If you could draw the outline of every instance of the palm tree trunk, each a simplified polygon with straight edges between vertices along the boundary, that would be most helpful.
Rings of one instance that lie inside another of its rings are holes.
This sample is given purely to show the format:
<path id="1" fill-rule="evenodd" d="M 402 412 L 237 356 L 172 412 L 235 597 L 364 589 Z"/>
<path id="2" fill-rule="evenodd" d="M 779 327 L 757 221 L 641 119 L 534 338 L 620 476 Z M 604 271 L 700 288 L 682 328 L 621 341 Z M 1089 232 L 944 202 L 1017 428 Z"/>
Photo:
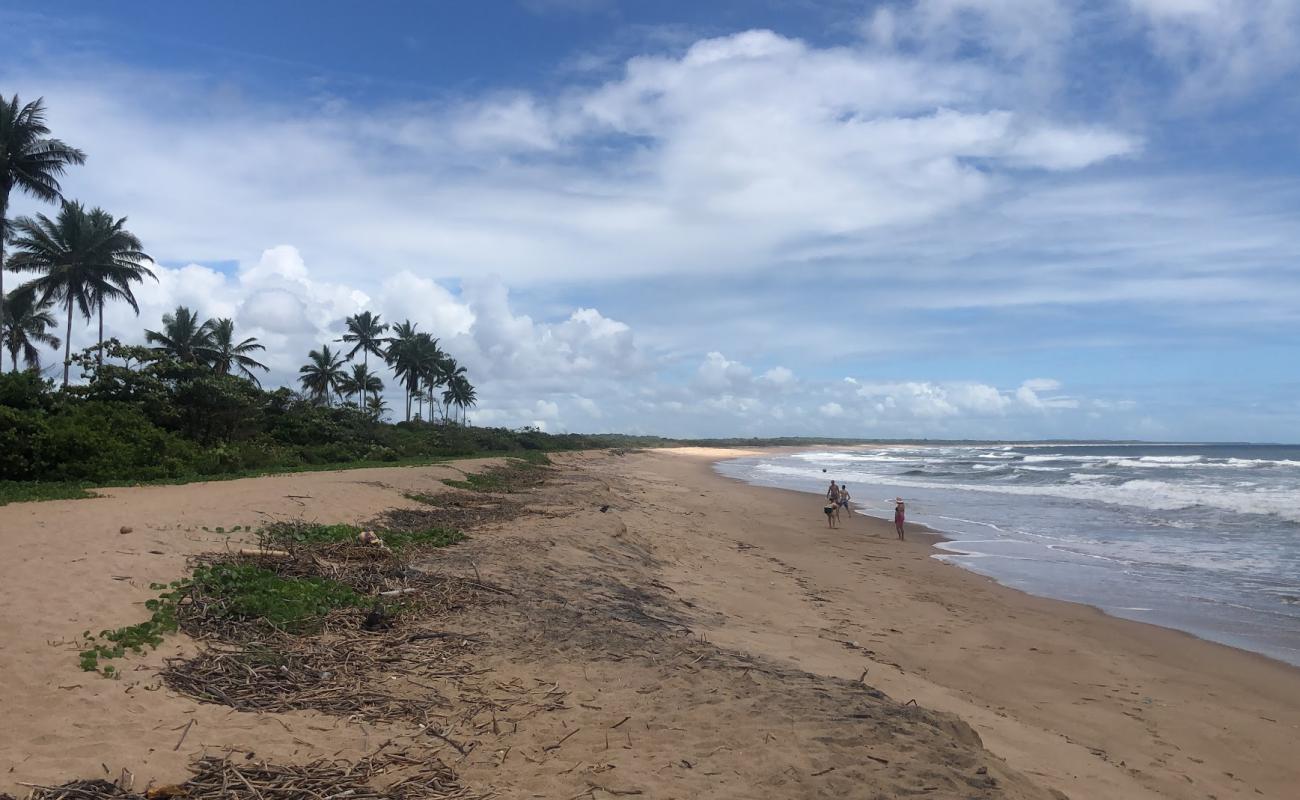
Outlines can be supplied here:
<path id="1" fill-rule="evenodd" d="M 67 315 L 67 321 L 65 343 L 65 359 L 64 364 L 63 387 L 67 388 L 69 384 L 71 331 L 73 314 L 73 298 L 69 296 L 67 304 L 68 308 Z"/>
<path id="2" fill-rule="evenodd" d="M 4 254 L 4 245 L 6 240 L 7 222 L 8 189 L 0 190 L 0 333 L 4 330 L 6 309 L 3 301 L 5 297 L 4 288 L 4 267 L 5 263 Z M 15 359 L 15 372 L 17 371 Z"/>
<path id="3" fill-rule="evenodd" d="M 98 370 L 102 371 L 103 359 L 103 343 L 104 339 L 103 328 L 103 299 L 101 298 L 98 305 L 98 342 L 97 365 Z"/>

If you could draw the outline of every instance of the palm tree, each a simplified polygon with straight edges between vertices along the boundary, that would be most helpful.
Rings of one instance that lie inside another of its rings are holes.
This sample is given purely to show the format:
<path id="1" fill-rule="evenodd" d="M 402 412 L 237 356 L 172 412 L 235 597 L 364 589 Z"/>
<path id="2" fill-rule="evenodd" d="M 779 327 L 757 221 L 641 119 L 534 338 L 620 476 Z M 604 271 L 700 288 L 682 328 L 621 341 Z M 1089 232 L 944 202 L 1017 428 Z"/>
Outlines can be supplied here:
<path id="1" fill-rule="evenodd" d="M 366 405 L 367 412 L 376 420 L 380 420 L 388 409 L 388 407 L 384 399 L 381 395 L 377 394 L 367 400 Z"/>
<path id="2" fill-rule="evenodd" d="M 341 353 L 332 353 L 326 344 L 318 351 L 314 350 L 309 353 L 310 362 L 300 368 L 300 382 L 317 402 L 324 400 L 327 405 L 332 405 L 332 393 L 337 390 L 346 376 L 341 367 L 345 360 Z"/>
<path id="3" fill-rule="evenodd" d="M 383 357 L 384 353 L 383 345 L 385 341 L 383 334 L 388 330 L 389 326 L 380 322 L 381 317 L 366 311 L 345 319 L 347 331 L 339 341 L 355 344 L 346 356 L 350 361 L 359 350 L 363 353 L 363 364 L 368 367 L 368 355 L 372 353 L 379 357 Z"/>
<path id="4" fill-rule="evenodd" d="M 385 353 L 385 359 L 393 370 L 396 378 L 406 388 L 406 421 L 410 421 L 412 396 L 418 392 L 422 381 L 420 369 L 420 339 L 426 335 L 416 332 L 417 325 L 408 320 L 393 326 L 393 336 L 388 338 L 388 347 Z"/>
<path id="5" fill-rule="evenodd" d="M 366 366 L 353 364 L 351 375 L 345 375 L 340 384 L 341 391 L 348 395 L 357 395 L 357 407 L 365 407 L 365 395 L 372 395 L 377 396 L 384 388 L 382 380 L 376 375 L 370 372 Z"/>
<path id="6" fill-rule="evenodd" d="M 45 110 L 42 98 L 20 106 L 16 93 L 7 104 L 0 96 L 0 298 L 5 296 L 3 283 L 5 264 L 4 249 L 9 229 L 7 213 L 10 194 L 16 188 L 42 201 L 51 202 L 61 199 L 61 190 L 57 178 L 64 173 L 68 165 L 85 163 L 85 153 L 56 139 L 46 138 L 50 132 L 45 123 Z M 4 309 L 0 306 L 0 328 L 4 327 Z"/>
<path id="7" fill-rule="evenodd" d="M 117 291 L 113 296 L 125 300 L 138 316 L 139 308 L 130 286 L 131 283 L 142 283 L 145 276 L 158 280 L 153 272 L 141 262 L 150 257 L 142 252 L 140 240 L 124 228 L 126 217 L 114 221 L 111 215 L 96 207 L 90 213 L 91 236 L 96 243 L 97 250 L 104 254 L 100 261 L 104 272 L 102 281 L 114 287 Z M 91 299 L 98 315 L 97 363 L 102 368 L 104 333 L 103 313 L 105 302 L 110 296 L 101 289 L 96 289 Z"/>
<path id="8" fill-rule="evenodd" d="M 461 373 L 454 376 L 449 380 L 447 388 L 443 394 L 444 401 L 449 405 L 454 405 L 461 409 L 462 425 L 465 420 L 465 409 L 476 405 L 476 392 L 461 368 Z"/>
<path id="9" fill-rule="evenodd" d="M 62 342 L 48 330 L 57 326 L 57 320 L 50 310 L 52 303 L 39 297 L 36 292 L 26 287 L 20 287 L 4 298 L 0 298 L 0 305 L 4 309 L 3 325 L 0 329 L 0 345 L 10 353 L 14 372 L 18 371 L 18 356 L 21 351 L 27 368 L 38 371 L 40 367 L 40 352 L 38 344 L 57 349 Z"/>
<path id="10" fill-rule="evenodd" d="M 453 357 L 444 355 L 439 364 L 439 373 L 437 385 L 448 389 L 456 378 L 466 376 L 466 369 L 458 364 Z M 451 403 L 445 399 L 447 394 L 444 390 L 443 399 L 445 406 L 443 413 L 444 419 L 448 416 L 446 411 L 450 409 Z"/>
<path id="11" fill-rule="evenodd" d="M 235 344 L 233 319 L 222 318 L 208 321 L 211 328 L 211 351 L 212 365 L 218 374 L 225 375 L 230 374 L 233 368 L 255 384 L 261 385 L 252 370 L 257 369 L 269 371 L 268 367 L 252 358 L 249 354 L 256 351 L 264 351 L 265 347 L 253 336 Z"/>
<path id="12" fill-rule="evenodd" d="M 22 217 L 12 225 L 17 234 L 12 237 L 17 249 L 8 264 L 12 270 L 41 273 L 27 285 L 41 293 L 43 299 L 55 298 L 66 306 L 67 329 L 64 343 L 65 353 L 63 386 L 69 383 L 72 316 L 75 307 L 87 319 L 91 319 L 93 310 L 106 299 L 125 299 L 135 308 L 135 300 L 126 287 L 130 280 L 127 275 L 140 275 L 140 261 L 148 257 L 139 250 L 139 240 L 121 227 L 125 219 L 115 221 L 99 208 L 88 213 L 80 203 L 64 201 L 56 221 L 38 213 L 35 218 Z"/>
<path id="13" fill-rule="evenodd" d="M 216 359 L 216 348 L 214 340 L 214 321 L 210 319 L 200 324 L 197 314 L 186 306 L 178 306 L 174 312 L 162 316 L 163 331 L 145 330 L 145 337 L 147 342 L 158 345 L 152 349 L 157 353 L 170 356 L 184 363 L 195 364 L 212 364 Z"/>

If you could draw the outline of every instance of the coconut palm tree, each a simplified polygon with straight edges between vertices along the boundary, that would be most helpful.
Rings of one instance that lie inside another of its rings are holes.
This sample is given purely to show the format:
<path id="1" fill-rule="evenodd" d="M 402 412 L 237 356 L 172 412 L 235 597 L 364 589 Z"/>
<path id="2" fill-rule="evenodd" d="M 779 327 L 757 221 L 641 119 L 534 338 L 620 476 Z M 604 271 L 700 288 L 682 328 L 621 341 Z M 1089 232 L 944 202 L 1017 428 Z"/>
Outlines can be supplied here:
<path id="1" fill-rule="evenodd" d="M 448 419 L 448 407 L 440 401 L 439 389 L 444 389 L 447 385 L 449 370 L 455 364 L 455 360 L 439 348 L 437 339 L 432 339 L 432 345 L 433 351 L 431 360 L 425 364 L 424 387 L 431 408 L 436 407 L 443 420 Z"/>
<path id="2" fill-rule="evenodd" d="M 183 363 L 196 364 L 211 364 L 215 361 L 214 321 L 210 319 L 201 323 L 196 313 L 185 306 L 178 306 L 174 312 L 162 316 L 162 331 L 145 330 L 145 340 L 157 346 L 152 349 L 157 353 L 170 356 Z"/>
<path id="3" fill-rule="evenodd" d="M 342 392 L 347 395 L 357 395 L 357 406 L 364 408 L 366 395 L 372 395 L 377 396 L 382 391 L 384 386 L 382 380 L 376 375 L 370 372 L 366 366 L 353 364 L 351 374 L 345 375 L 340 386 Z"/>
<path id="4" fill-rule="evenodd" d="M 101 254 L 99 260 L 103 273 L 101 283 L 110 285 L 117 290 L 112 296 L 126 301 L 138 316 L 139 308 L 130 286 L 134 283 L 142 283 L 145 277 L 157 279 L 153 272 L 142 263 L 150 257 L 141 250 L 142 245 L 137 237 L 124 229 L 126 217 L 114 221 L 111 215 L 98 207 L 89 212 L 90 235 L 96 243 L 96 248 Z M 101 368 L 103 363 L 104 324 L 103 317 L 105 301 L 111 297 L 100 287 L 93 292 L 91 301 L 98 314 L 97 362 Z"/>
<path id="5" fill-rule="evenodd" d="M 20 287 L 0 300 L 0 304 L 4 309 L 3 324 L 0 328 L 0 345 L 10 353 L 14 373 L 18 371 L 18 357 L 21 352 L 25 363 L 29 369 L 40 370 L 40 345 L 56 349 L 62 344 L 58 337 L 48 332 L 57 326 L 57 320 L 50 310 L 52 302 L 41 298 L 36 292 L 26 287 Z"/>
<path id="6" fill-rule="evenodd" d="M 346 376 L 342 368 L 345 359 L 341 353 L 332 352 L 326 344 L 318 351 L 314 350 L 309 353 L 309 363 L 300 368 L 300 383 L 318 403 L 322 400 L 328 405 L 332 405 L 332 396 Z"/>
<path id="7" fill-rule="evenodd" d="M 63 385 L 67 387 L 69 380 L 72 318 L 74 310 L 79 310 L 86 319 L 91 319 L 97 304 L 107 299 L 124 299 L 135 308 L 135 300 L 126 287 L 131 280 L 125 276 L 143 268 L 139 262 L 148 257 L 139 250 L 139 240 L 121 227 L 125 219 L 115 221 L 99 208 L 88 213 L 80 203 L 64 201 L 56 221 L 38 213 L 35 218 L 23 217 L 13 223 L 15 252 L 7 264 L 11 270 L 40 274 L 27 285 L 41 293 L 43 299 L 55 298 L 66 307 L 67 328 L 64 343 L 65 352 Z"/>
<path id="8" fill-rule="evenodd" d="M 68 165 L 85 163 L 85 153 L 56 139 L 47 138 L 50 131 L 45 122 L 45 110 L 42 97 L 21 106 L 16 93 L 8 103 L 0 96 L 0 297 L 4 297 L 5 246 L 9 232 L 8 207 L 11 192 L 15 188 L 42 201 L 51 202 L 61 199 L 61 190 L 57 178 L 64 173 Z M 0 328 L 4 327 L 4 309 L 0 307 Z"/>
<path id="9" fill-rule="evenodd" d="M 448 406 L 455 405 L 461 410 L 462 425 L 465 420 L 465 410 L 476 405 L 476 392 L 461 368 L 461 372 L 450 378 L 446 389 L 443 393 L 443 398 Z"/>
<path id="10" fill-rule="evenodd" d="M 388 407 L 384 399 L 381 395 L 377 394 L 368 399 L 366 403 L 366 409 L 373 419 L 378 420 L 388 411 Z"/>
<path id="11" fill-rule="evenodd" d="M 379 357 L 383 358 L 385 340 L 383 336 L 390 326 L 380 323 L 381 317 L 366 311 L 345 319 L 347 331 L 339 341 L 355 344 L 347 354 L 349 361 L 359 351 L 363 353 L 363 364 L 368 367 L 368 355 L 372 353 Z"/>
<path id="12" fill-rule="evenodd" d="M 418 393 L 422 382 L 421 362 L 422 358 L 420 341 L 427 335 L 417 332 L 417 324 L 407 320 L 392 327 L 393 335 L 388 338 L 388 346 L 385 352 L 385 360 L 393 370 L 396 378 L 406 390 L 406 420 L 410 422 L 412 397 Z"/>
<path id="13" fill-rule="evenodd" d="M 240 342 L 235 343 L 233 319 L 221 318 L 209 321 L 211 333 L 211 363 L 216 372 L 223 375 L 230 374 L 233 368 L 255 384 L 261 385 L 252 370 L 258 369 L 269 371 L 268 367 L 250 356 L 252 352 L 266 350 L 254 337 L 249 337 Z"/>

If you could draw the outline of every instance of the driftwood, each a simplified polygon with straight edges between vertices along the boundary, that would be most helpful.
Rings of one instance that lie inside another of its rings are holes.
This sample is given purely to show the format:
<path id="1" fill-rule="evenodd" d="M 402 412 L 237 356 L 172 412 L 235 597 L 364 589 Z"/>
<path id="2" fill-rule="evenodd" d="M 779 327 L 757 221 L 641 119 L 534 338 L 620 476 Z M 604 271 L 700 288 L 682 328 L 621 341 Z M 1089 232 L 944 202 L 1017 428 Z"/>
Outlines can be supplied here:
<path id="1" fill-rule="evenodd" d="M 277 558 L 286 558 L 291 557 L 291 553 L 284 550 L 256 548 L 242 548 L 237 551 L 240 556 Z"/>

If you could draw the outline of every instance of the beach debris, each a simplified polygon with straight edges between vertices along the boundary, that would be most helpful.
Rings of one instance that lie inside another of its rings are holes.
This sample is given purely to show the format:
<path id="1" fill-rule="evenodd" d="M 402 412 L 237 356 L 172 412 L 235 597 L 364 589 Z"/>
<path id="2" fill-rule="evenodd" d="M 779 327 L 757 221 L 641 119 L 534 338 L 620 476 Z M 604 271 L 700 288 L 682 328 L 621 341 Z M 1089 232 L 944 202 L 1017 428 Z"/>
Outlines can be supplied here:
<path id="1" fill-rule="evenodd" d="M 366 616 L 361 626 L 363 630 L 371 631 L 391 630 L 392 624 L 380 603 L 376 603 L 369 613 Z"/>
<path id="2" fill-rule="evenodd" d="M 240 556 L 276 558 L 287 558 L 293 555 L 289 552 L 284 550 L 261 548 L 242 548 L 237 551 Z"/>
<path id="3" fill-rule="evenodd" d="M 484 796 L 469 791 L 441 760 L 422 754 L 413 757 L 404 752 L 376 753 L 357 762 L 319 760 L 303 765 L 276 765 L 208 756 L 191 763 L 192 777 L 183 783 L 149 788 L 142 795 L 120 780 L 116 783 L 100 779 L 72 781 L 58 786 L 33 786 L 28 800 L 169 800 L 176 797 L 194 800 L 295 800 L 299 798 L 345 798 L 355 800 L 474 800 Z"/>
<path id="4" fill-rule="evenodd" d="M 184 729 L 179 739 L 173 749 L 173 751 L 178 751 L 188 735 L 190 729 L 196 722 L 196 720 L 192 719 L 184 726 Z"/>
<path id="5" fill-rule="evenodd" d="M 119 533 L 123 535 L 133 533 L 133 527 L 129 526 L 120 526 Z"/>
<path id="6" fill-rule="evenodd" d="M 363 545 L 386 549 L 386 545 L 380 536 L 371 530 L 364 530 L 359 533 L 357 538 L 359 543 Z"/>

